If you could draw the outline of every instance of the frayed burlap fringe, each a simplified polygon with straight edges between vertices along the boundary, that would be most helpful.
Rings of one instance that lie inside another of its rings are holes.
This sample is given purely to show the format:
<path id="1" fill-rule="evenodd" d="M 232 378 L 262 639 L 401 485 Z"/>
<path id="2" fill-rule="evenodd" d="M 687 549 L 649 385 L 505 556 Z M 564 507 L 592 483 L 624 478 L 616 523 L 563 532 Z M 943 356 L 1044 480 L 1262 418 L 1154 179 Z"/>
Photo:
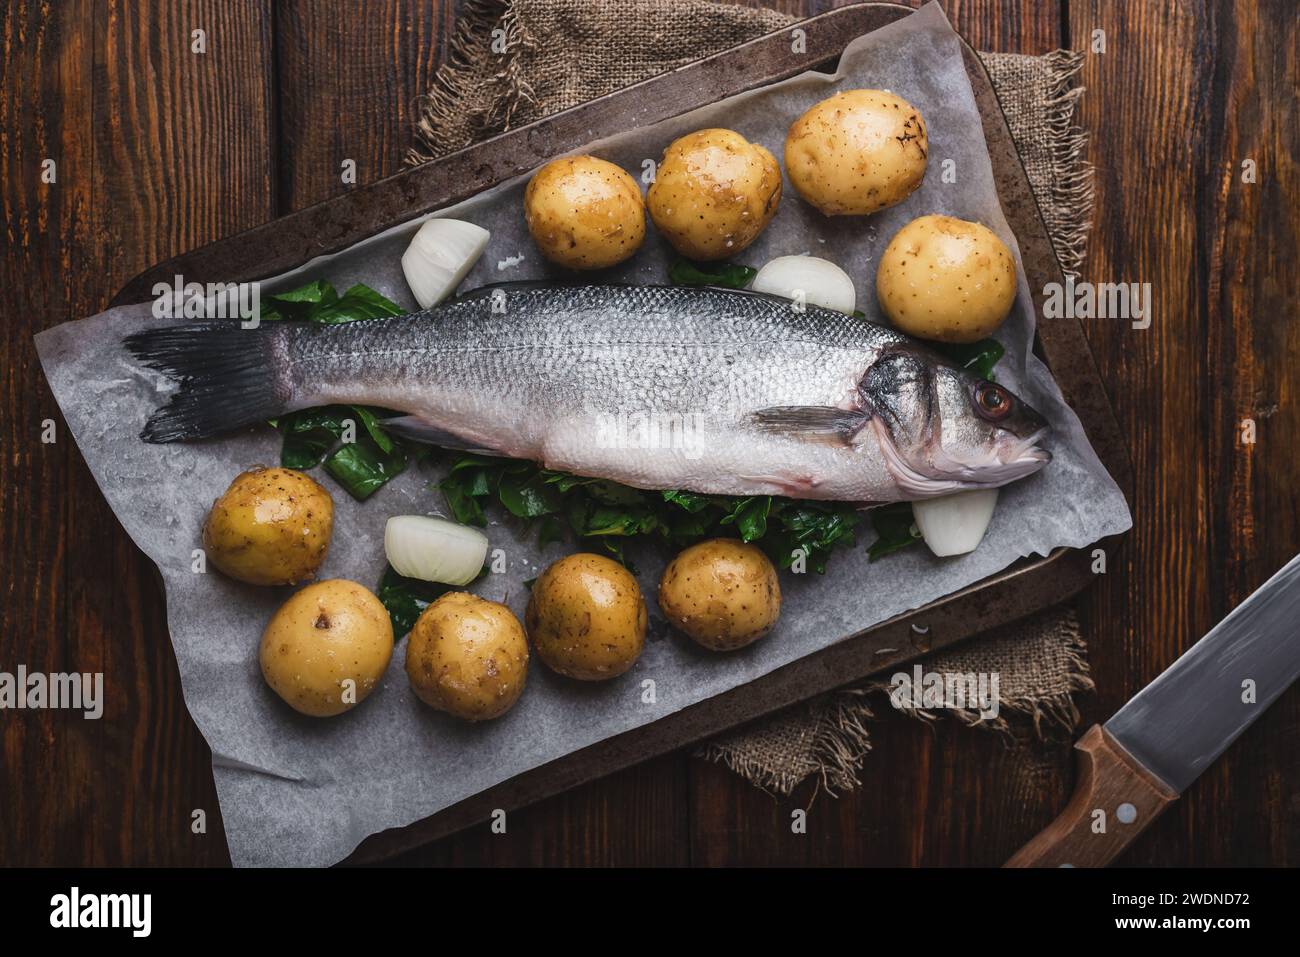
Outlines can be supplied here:
<path id="1" fill-rule="evenodd" d="M 868 723 L 873 717 L 868 698 L 870 689 L 852 689 L 832 693 L 766 718 L 697 749 L 697 755 L 725 765 L 763 790 L 777 794 L 788 794 L 807 777 L 816 776 L 822 790 L 832 793 L 854 787 L 870 744 Z"/>
<path id="2" fill-rule="evenodd" d="M 773 11 L 684 0 L 466 0 L 448 58 L 421 104 L 415 144 L 406 157 L 411 165 L 435 159 L 480 140 L 793 23 L 796 19 Z M 1093 169 L 1082 159 L 1088 137 L 1073 121 L 1082 88 L 1074 85 L 1084 57 L 1072 51 L 1056 51 L 1043 57 L 982 53 L 1062 266 L 1075 276 L 1083 258 L 1091 220 Z M 901 709 L 916 719 L 932 723 L 947 713 L 966 726 L 990 730 L 1014 744 L 1073 729 L 1079 721 L 1073 695 L 1092 688 L 1075 615 L 1058 609 L 921 660 L 924 670 L 942 673 L 999 673 L 999 715 L 986 720 L 977 711 Z M 854 789 L 870 746 L 871 700 L 891 705 L 887 680 L 874 680 L 791 708 L 710 742 L 696 753 L 724 764 L 765 790 L 785 795 L 810 776 L 828 793 Z"/>
<path id="3" fill-rule="evenodd" d="M 480 140 L 670 70 L 794 23 L 796 18 L 774 11 L 694 0 L 469 0 L 460 16 L 447 63 L 437 72 L 430 92 L 420 100 L 415 144 L 405 159 L 412 165 L 435 159 Z"/>
<path id="4" fill-rule="evenodd" d="M 1085 158 L 1088 136 L 1075 122 L 1075 111 L 1085 89 L 1076 83 L 1085 58 L 1079 51 L 1057 50 L 1040 57 L 1000 53 L 979 54 L 990 75 L 1064 273 L 1077 279 L 1091 225 L 1094 171 Z"/>
<path id="5" fill-rule="evenodd" d="M 1072 610 L 1055 609 L 896 669 L 910 674 L 916 663 L 926 672 L 945 674 L 976 674 L 996 669 L 1000 678 L 998 715 L 986 717 L 974 708 L 928 709 L 902 704 L 896 710 L 931 725 L 946 715 L 969 727 L 992 731 L 1013 745 L 1070 733 L 1080 721 L 1074 695 L 1094 689 L 1077 618 Z M 874 717 L 873 700 L 894 708 L 890 678 L 880 678 L 856 688 L 837 691 L 745 726 L 695 750 L 698 756 L 724 765 L 770 793 L 786 795 L 809 776 L 818 781 L 818 790 L 831 794 L 854 789 L 870 746 L 869 723 Z"/>
<path id="6" fill-rule="evenodd" d="M 1066 276 L 1077 279 L 1086 251 L 1086 243 L 1091 230 L 1094 199 L 1094 166 L 1085 159 L 1088 133 L 1074 122 L 1075 108 L 1086 90 L 1076 82 L 1085 58 L 1082 51 L 1055 50 L 1042 58 L 1049 68 L 1052 84 L 1046 106 L 1046 123 L 1051 135 L 1056 172 L 1051 185 L 1052 202 L 1047 204 L 1054 217 L 1048 224 L 1054 247 Z"/>
<path id="7" fill-rule="evenodd" d="M 520 27 L 517 12 L 508 0 L 467 0 L 458 19 L 446 62 L 436 73 L 431 90 L 420 98 L 416 134 L 418 146 L 409 149 L 406 159 L 409 166 L 423 163 L 510 128 L 515 115 L 525 105 L 536 101 L 519 53 L 532 48 L 534 42 Z"/>
<path id="8" fill-rule="evenodd" d="M 1020 646 L 1027 636 L 1020 633 L 1051 633 L 1056 650 L 1055 673 L 1047 677 L 1036 675 L 1030 683 L 1012 672 L 1010 684 L 999 688 L 999 707 L 997 716 L 986 718 L 975 709 L 965 708 L 935 710 L 902 706 L 899 710 L 921 720 L 933 721 L 944 715 L 951 716 L 967 726 L 991 730 L 1016 738 L 1005 715 L 1026 719 L 1035 739 L 1040 740 L 1057 731 L 1070 732 L 1078 724 L 1079 714 L 1074 701 L 1074 694 L 1094 689 L 1086 659 L 1086 645 L 1081 636 L 1076 615 L 1071 611 L 1050 611 L 1039 620 L 1031 619 L 1008 627 L 1002 634 L 973 639 L 972 648 L 978 648 L 978 661 L 972 661 L 973 655 L 965 649 L 958 649 L 921 660 L 922 669 L 943 673 L 970 673 L 1004 650 L 1011 655 L 1031 650 Z M 867 685 L 871 691 L 888 693 L 890 682 L 881 680 Z M 1043 694 L 1044 685 L 1053 689 Z"/>

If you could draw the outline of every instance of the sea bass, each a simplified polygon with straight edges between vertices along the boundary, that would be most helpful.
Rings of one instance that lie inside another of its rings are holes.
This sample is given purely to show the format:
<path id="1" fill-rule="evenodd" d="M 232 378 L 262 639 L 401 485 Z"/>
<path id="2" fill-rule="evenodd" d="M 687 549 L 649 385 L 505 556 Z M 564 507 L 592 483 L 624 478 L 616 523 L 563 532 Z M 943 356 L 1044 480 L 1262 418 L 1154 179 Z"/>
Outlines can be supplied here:
<path id="1" fill-rule="evenodd" d="M 526 283 L 487 287 L 420 313 L 334 325 L 269 321 L 249 330 L 225 321 L 156 328 L 129 337 L 125 344 L 142 363 L 181 381 L 178 391 L 148 420 L 141 437 L 153 443 L 205 438 L 300 409 L 335 403 L 371 405 L 406 413 L 384 422 L 394 433 L 448 447 L 539 461 L 547 467 L 643 488 L 737 495 L 767 494 L 870 503 L 927 498 L 959 490 L 999 486 L 1031 474 L 1052 458 L 1039 444 L 1049 429 L 1043 417 L 1003 387 L 955 367 L 907 336 L 862 318 L 758 293 L 706 288 L 605 285 L 560 286 Z"/>

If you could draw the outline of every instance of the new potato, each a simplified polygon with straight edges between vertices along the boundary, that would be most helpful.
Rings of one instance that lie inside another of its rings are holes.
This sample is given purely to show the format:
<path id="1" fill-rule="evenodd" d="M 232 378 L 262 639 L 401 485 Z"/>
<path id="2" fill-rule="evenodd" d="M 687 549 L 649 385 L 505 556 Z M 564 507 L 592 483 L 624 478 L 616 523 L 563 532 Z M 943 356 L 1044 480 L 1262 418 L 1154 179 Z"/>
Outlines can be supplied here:
<path id="1" fill-rule="evenodd" d="M 468 721 L 494 719 L 510 709 L 522 693 L 526 679 L 529 654 L 525 634 L 516 616 L 505 606 L 465 592 L 448 592 L 429 605 L 421 615 L 409 635 L 405 668 L 414 693 L 426 704 Z"/>
<path id="2" fill-rule="evenodd" d="M 691 259 L 705 261 L 725 259 L 746 248 L 757 238 L 777 212 L 782 190 L 782 176 L 775 157 L 761 145 L 749 143 L 742 135 L 728 129 L 704 129 L 681 137 L 668 145 L 647 196 L 648 209 L 657 228 L 678 252 Z"/>
<path id="3" fill-rule="evenodd" d="M 554 160 L 542 167 L 529 182 L 524 196 L 524 215 L 529 232 L 544 256 L 559 265 L 578 270 L 592 270 L 612 266 L 632 256 L 642 244 L 645 234 L 645 207 L 639 187 L 628 173 L 612 163 L 590 156 L 577 156 Z"/>
<path id="4" fill-rule="evenodd" d="M 661 578 L 658 596 L 660 608 L 671 623 L 703 647 L 718 651 L 736 650 L 768 634 L 780 616 L 781 598 L 778 576 L 772 563 L 757 546 L 731 539 L 713 539 L 696 544 L 682 551 L 666 568 Z"/>
<path id="5" fill-rule="evenodd" d="M 525 618 L 528 634 L 542 661 L 561 674 L 581 680 L 602 680 L 616 677 L 633 666 L 643 650 L 648 618 L 646 606 L 636 579 L 621 564 L 601 555 L 578 553 L 555 562 L 534 582 Z"/>
<path id="6" fill-rule="evenodd" d="M 826 215 L 859 215 L 872 213 L 901 202 L 919 186 L 927 169 L 928 135 L 921 113 L 900 96 L 881 90 L 860 89 L 843 91 L 817 103 L 795 121 L 787 133 L 784 151 L 786 172 L 799 195 Z"/>
<path id="7" fill-rule="evenodd" d="M 360 703 L 373 691 L 388 667 L 394 644 L 390 615 L 377 598 L 363 586 L 343 579 L 333 579 L 309 585 L 289 598 L 274 615 L 263 632 L 259 655 L 262 673 L 269 686 L 296 711 L 316 718 L 340 714 Z"/>
<path id="8" fill-rule="evenodd" d="M 203 528 L 204 551 L 215 566 L 230 577 L 255 585 L 291 585 L 314 575 L 324 561 L 332 532 L 333 504 L 329 493 L 308 475 L 286 468 L 257 468 L 241 473 L 214 503 Z"/>
<path id="9" fill-rule="evenodd" d="M 1016 296 L 1016 270 L 1010 250 L 991 230 L 980 224 L 940 215 L 927 215 L 911 221 L 897 232 L 880 258 L 875 289 L 883 312 L 897 328 L 918 338 L 957 343 L 971 343 L 991 335 L 1007 317 Z"/>

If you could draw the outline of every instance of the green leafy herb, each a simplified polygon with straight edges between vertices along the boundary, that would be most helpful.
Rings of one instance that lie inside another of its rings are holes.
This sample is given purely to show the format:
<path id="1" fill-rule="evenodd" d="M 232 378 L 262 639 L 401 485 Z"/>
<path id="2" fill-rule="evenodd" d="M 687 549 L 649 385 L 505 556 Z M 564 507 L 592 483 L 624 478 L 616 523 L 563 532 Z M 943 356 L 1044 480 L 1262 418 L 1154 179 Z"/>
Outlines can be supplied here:
<path id="1" fill-rule="evenodd" d="M 304 410 L 285 416 L 276 423 L 283 436 L 281 463 L 283 467 L 303 470 L 316 467 L 343 436 L 348 418 L 354 415 L 350 406 L 335 405 Z"/>
<path id="2" fill-rule="evenodd" d="M 325 468 L 356 500 L 363 501 L 394 477 L 404 471 L 409 461 L 405 449 L 397 448 L 387 454 L 367 436 L 357 438 L 355 443 L 341 445 L 325 462 Z"/>
<path id="3" fill-rule="evenodd" d="M 554 485 L 548 484 L 540 471 L 523 474 L 517 471 L 504 474 L 498 488 L 498 495 L 502 504 L 516 517 L 532 519 L 557 513 L 562 508 L 562 494 Z"/>
<path id="4" fill-rule="evenodd" d="M 376 414 L 387 412 L 358 406 L 334 405 L 305 410 L 283 417 L 277 425 L 284 437 L 280 461 L 284 467 L 302 470 L 313 468 L 323 463 L 326 470 L 355 498 L 363 500 L 407 467 L 409 461 L 423 453 L 422 449 L 412 449 L 383 430 Z"/>
<path id="5" fill-rule="evenodd" d="M 376 590 L 376 595 L 387 610 L 392 622 L 395 639 L 399 639 L 408 633 L 424 610 L 434 601 L 448 592 L 469 586 L 454 586 L 401 576 L 391 565 L 387 565 Z M 486 564 L 474 581 L 481 579 L 488 571 Z"/>
<path id="6" fill-rule="evenodd" d="M 433 601 L 454 587 L 401 576 L 390 566 L 386 566 L 376 591 L 377 596 L 390 615 L 395 639 L 399 639 L 410 631 L 421 614 Z"/>
<path id="7" fill-rule="evenodd" d="M 859 516 L 852 504 L 802 501 L 770 496 L 737 497 L 704 495 L 686 491 L 651 492 L 632 488 L 607 480 L 587 478 L 543 468 L 534 463 L 463 453 L 452 459 L 448 474 L 439 486 L 455 519 L 466 524 L 485 525 L 487 508 L 498 506 L 539 528 L 538 540 L 541 547 L 558 540 L 568 531 L 625 562 L 624 545 L 630 538 L 647 537 L 681 547 L 712 535 L 736 537 L 759 544 L 784 569 L 796 564 L 824 573 L 827 558 L 835 547 L 852 547 Z"/>
<path id="8" fill-rule="evenodd" d="M 331 324 L 335 324 L 402 314 L 402 310 L 393 302 L 374 290 L 360 283 L 350 288 L 334 302 L 322 304 L 309 315 L 310 321 Z"/>
<path id="9" fill-rule="evenodd" d="M 322 465 L 355 498 L 362 501 L 426 452 L 426 447 L 402 441 L 385 430 L 379 418 L 393 414 L 387 410 L 359 406 L 337 405 L 301 410 L 282 417 L 273 424 L 283 435 L 281 465 L 302 470 Z M 333 324 L 402 314 L 402 309 L 375 290 L 360 284 L 354 285 L 340 297 L 329 281 L 317 280 L 304 286 L 263 299 L 259 318 L 265 321 L 307 321 Z"/>
<path id="10" fill-rule="evenodd" d="M 960 367 L 984 379 L 993 380 L 993 368 L 1005 353 L 1004 347 L 995 339 L 987 338 L 971 344 L 943 343 L 931 343 L 935 349 Z"/>
<path id="11" fill-rule="evenodd" d="M 749 542 L 761 538 L 766 534 L 768 517 L 772 507 L 772 496 L 759 496 L 734 500 L 728 513 L 721 520 L 722 525 L 734 524 L 739 532 L 743 541 Z"/>
<path id="12" fill-rule="evenodd" d="M 337 302 L 338 296 L 333 286 L 325 280 L 318 280 L 289 291 L 264 297 L 260 304 L 259 317 L 260 321 L 303 320 L 310 319 L 313 312 Z"/>
<path id="13" fill-rule="evenodd" d="M 719 286 L 738 289 L 746 288 L 757 274 L 757 270 L 751 267 L 729 263 L 697 263 L 679 258 L 673 262 L 669 270 L 670 281 L 676 285 L 693 286 Z"/>
<path id="14" fill-rule="evenodd" d="M 873 562 L 879 559 L 909 546 L 921 540 L 921 536 L 916 527 L 910 502 L 899 502 L 874 508 L 870 512 L 873 527 L 878 537 L 868 550 L 869 560 Z"/>

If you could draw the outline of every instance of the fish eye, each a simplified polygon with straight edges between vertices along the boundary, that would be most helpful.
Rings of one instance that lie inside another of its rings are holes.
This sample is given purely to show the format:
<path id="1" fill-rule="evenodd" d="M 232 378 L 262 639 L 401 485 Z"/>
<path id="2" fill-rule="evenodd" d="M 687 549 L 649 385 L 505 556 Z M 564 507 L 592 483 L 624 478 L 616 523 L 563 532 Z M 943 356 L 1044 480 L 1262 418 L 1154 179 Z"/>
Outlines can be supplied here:
<path id="1" fill-rule="evenodd" d="M 979 415 L 989 421 L 994 422 L 1002 420 L 1013 410 L 1013 398 L 1009 392 L 996 384 L 986 381 L 981 381 L 974 387 L 974 406 Z"/>

